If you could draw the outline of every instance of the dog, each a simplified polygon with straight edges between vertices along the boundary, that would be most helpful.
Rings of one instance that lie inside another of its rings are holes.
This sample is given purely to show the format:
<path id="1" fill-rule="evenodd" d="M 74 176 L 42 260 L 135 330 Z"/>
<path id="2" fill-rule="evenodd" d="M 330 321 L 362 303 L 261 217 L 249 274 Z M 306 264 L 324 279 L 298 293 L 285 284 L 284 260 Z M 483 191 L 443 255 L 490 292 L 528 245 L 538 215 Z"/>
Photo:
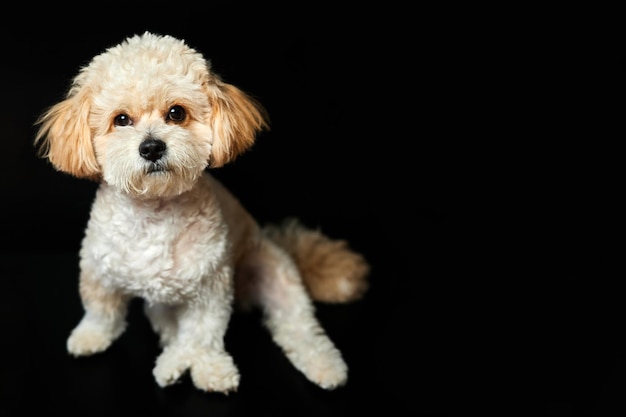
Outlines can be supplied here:
<path id="1" fill-rule="evenodd" d="M 152 371 L 158 386 L 172 385 L 188 372 L 196 389 L 227 394 L 237 390 L 241 376 L 232 356 L 225 350 L 224 337 L 233 311 L 259 309 L 273 341 L 282 349 L 294 367 L 319 388 L 331 390 L 347 383 L 348 365 L 315 316 L 315 302 L 344 303 L 361 299 L 368 290 L 369 263 L 344 240 L 334 239 L 291 218 L 281 224 L 260 226 L 236 198 L 209 172 L 230 162 L 252 146 L 260 132 L 269 129 L 269 115 L 259 101 L 213 72 L 210 61 L 185 41 L 171 36 L 147 32 L 126 37 L 122 42 L 104 50 L 78 71 L 63 99 L 44 110 L 35 123 L 38 128 L 34 141 L 39 157 L 46 159 L 57 171 L 98 183 L 80 249 L 79 293 L 85 313 L 67 339 L 67 351 L 76 358 L 105 351 L 125 330 L 129 300 L 140 298 L 152 328 L 158 335 L 160 352 Z"/>

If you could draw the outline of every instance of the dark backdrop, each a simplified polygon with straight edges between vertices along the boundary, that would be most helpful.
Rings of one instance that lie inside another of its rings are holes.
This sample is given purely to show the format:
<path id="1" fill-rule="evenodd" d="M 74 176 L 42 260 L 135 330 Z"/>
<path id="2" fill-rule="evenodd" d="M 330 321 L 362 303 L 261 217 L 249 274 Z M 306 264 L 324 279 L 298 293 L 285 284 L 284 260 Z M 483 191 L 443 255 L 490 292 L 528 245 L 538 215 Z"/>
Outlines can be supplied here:
<path id="1" fill-rule="evenodd" d="M 0 162 L 2 206 L 2 298 L 0 316 L 4 362 L 0 369 L 0 416 L 17 416 L 38 410 L 62 415 L 296 415 L 351 416 L 374 410 L 390 415 L 445 416 L 488 415 L 607 415 L 624 409 L 623 285 L 609 266 L 617 247 L 608 243 L 615 227 L 614 154 L 601 124 L 568 113 L 585 90 L 574 71 L 569 48 L 585 45 L 576 38 L 552 34 L 554 20 L 501 14 L 499 22 L 485 17 L 482 10 L 466 8 L 398 7 L 392 3 L 354 6 L 318 3 L 279 6 L 262 2 L 220 1 L 196 6 L 192 3 L 140 4 L 48 5 L 36 10 L 21 5 L 3 17 L 3 156 Z M 234 315 L 226 343 L 243 373 L 239 392 L 226 396 L 197 392 L 187 378 L 172 388 L 159 389 L 150 374 L 159 348 L 136 304 L 131 310 L 128 330 L 106 353 L 77 360 L 66 355 L 65 340 L 82 315 L 78 292 L 77 253 L 96 184 L 62 175 L 36 157 L 32 144 L 36 116 L 63 96 L 78 68 L 106 48 L 145 30 L 182 37 L 211 60 L 217 74 L 257 97 L 269 109 L 272 131 L 261 134 L 253 149 L 228 166 L 214 171 L 263 224 L 293 215 L 360 250 L 372 264 L 371 288 L 364 300 L 345 306 L 318 305 L 318 317 L 345 356 L 351 371 L 348 385 L 330 393 L 315 387 L 294 370 L 261 327 L 257 314 Z M 600 90 L 606 83 L 600 77 L 594 87 Z M 603 59 L 598 51 L 590 59 Z"/>

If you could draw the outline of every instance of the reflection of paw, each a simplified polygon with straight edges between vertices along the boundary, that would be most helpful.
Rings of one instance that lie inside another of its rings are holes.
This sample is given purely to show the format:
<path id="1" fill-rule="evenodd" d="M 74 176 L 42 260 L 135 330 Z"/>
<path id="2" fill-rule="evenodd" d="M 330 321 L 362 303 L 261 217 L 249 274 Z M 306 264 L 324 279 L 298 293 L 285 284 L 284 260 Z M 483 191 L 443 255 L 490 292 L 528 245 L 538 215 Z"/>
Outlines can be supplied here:
<path id="1" fill-rule="evenodd" d="M 227 393 L 237 390 L 239 384 L 240 376 L 231 356 L 225 353 L 202 354 L 194 358 L 191 365 L 191 376 L 194 384 L 199 390 Z"/>
<path id="2" fill-rule="evenodd" d="M 122 331 L 113 332 L 105 327 L 92 321 L 83 320 L 72 332 L 67 341 L 67 348 L 70 353 L 75 356 L 81 356 L 94 354 L 106 350 L 115 339 Z"/>

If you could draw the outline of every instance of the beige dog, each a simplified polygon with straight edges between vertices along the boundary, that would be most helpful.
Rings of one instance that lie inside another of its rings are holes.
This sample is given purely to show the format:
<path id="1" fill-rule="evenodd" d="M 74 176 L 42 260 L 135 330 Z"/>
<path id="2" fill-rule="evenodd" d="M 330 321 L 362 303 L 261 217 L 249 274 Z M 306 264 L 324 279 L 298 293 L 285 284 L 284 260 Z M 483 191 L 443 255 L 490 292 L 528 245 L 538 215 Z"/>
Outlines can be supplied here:
<path id="1" fill-rule="evenodd" d="M 251 146 L 257 133 L 268 126 L 266 113 L 256 101 L 236 87 L 220 80 L 200 53 L 173 37 L 147 33 L 131 37 L 97 56 L 77 74 L 65 99 L 47 110 L 38 121 L 39 129 L 34 144 L 58 171 L 100 182 L 80 251 L 80 295 L 86 312 L 66 343 L 72 356 L 88 355 L 103 351 L 124 331 L 128 302 L 135 297 L 145 299 L 145 311 L 163 346 L 153 372 L 159 386 L 168 386 L 188 370 L 197 389 L 227 393 L 238 388 L 240 375 L 232 357 L 225 350 L 223 339 L 234 307 L 259 307 L 272 337 L 297 369 L 318 386 L 331 389 L 346 383 L 348 369 L 342 356 L 316 320 L 313 301 L 346 302 L 360 298 L 366 290 L 369 266 L 361 255 L 352 251 L 344 241 L 330 239 L 318 231 L 306 229 L 295 221 L 262 229 L 233 196 L 206 170 L 224 165 Z"/>

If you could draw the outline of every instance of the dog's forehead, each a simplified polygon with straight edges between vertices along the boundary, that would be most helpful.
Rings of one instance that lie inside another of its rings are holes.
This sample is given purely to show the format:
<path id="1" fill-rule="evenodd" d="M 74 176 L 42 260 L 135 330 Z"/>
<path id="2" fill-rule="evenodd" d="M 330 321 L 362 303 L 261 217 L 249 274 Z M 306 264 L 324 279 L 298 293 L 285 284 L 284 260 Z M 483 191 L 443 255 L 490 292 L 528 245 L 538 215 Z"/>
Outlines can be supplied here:
<path id="1" fill-rule="evenodd" d="M 201 54 L 181 40 L 168 36 L 160 36 L 149 34 L 130 38 L 97 56 L 85 67 L 77 78 L 77 82 L 83 85 L 87 84 L 96 90 L 101 89 L 131 90 L 151 88 L 162 85 L 178 86 L 193 85 L 200 85 L 208 80 L 210 76 L 210 64 Z"/>

